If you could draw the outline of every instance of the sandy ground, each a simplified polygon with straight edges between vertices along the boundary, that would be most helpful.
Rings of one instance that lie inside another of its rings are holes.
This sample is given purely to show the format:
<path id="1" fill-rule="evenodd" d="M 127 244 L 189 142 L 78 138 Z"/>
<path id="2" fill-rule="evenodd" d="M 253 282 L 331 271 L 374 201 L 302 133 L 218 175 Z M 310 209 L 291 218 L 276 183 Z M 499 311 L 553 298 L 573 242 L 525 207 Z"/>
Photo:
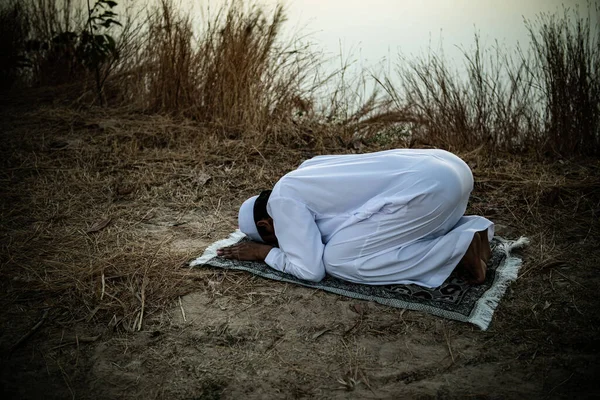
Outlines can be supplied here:
<path id="1" fill-rule="evenodd" d="M 254 277 L 245 273 L 206 269 L 186 270 L 181 266 L 235 226 L 236 204 L 258 187 L 267 185 L 306 155 L 301 150 L 288 154 L 261 152 L 250 159 L 231 158 L 184 138 L 187 127 L 165 128 L 171 134 L 159 140 L 147 128 L 158 123 L 145 117 L 117 116 L 83 112 L 72 114 L 52 108 L 32 113 L 19 108 L 2 111 L 2 295 L 0 344 L 2 398 L 77 398 L 260 399 L 264 398 L 381 399 L 494 399 L 595 398 L 600 395 L 597 383 L 599 346 L 598 285 L 598 211 L 597 160 L 554 163 L 500 157 L 484 168 L 481 160 L 465 154 L 478 180 L 470 210 L 491 217 L 505 236 L 529 235 L 533 244 L 523 252 L 524 264 L 520 278 L 508 289 L 487 332 L 470 325 Z M 120 291 L 119 271 L 129 271 L 133 265 L 145 275 L 127 275 L 131 290 Z M 111 222 L 96 232 L 86 233 L 94 222 L 109 214 Z M 141 327 L 134 324 L 139 307 L 142 297 L 146 304 Z M 240 177 L 258 177 L 254 187 Z"/>

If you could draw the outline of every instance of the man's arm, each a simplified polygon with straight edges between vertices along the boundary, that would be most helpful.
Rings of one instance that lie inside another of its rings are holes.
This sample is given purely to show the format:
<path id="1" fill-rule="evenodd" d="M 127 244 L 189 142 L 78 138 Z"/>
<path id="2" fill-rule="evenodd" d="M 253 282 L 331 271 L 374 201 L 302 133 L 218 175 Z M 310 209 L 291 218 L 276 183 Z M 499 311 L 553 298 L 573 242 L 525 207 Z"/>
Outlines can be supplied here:
<path id="1" fill-rule="evenodd" d="M 317 282 L 323 279 L 325 275 L 325 270 L 322 259 L 324 247 L 321 236 L 313 215 L 304 204 L 288 198 L 269 199 L 269 213 L 273 219 L 276 236 L 279 244 L 279 248 L 272 248 L 265 259 L 266 263 L 274 269 L 288 273 L 305 280 Z"/>

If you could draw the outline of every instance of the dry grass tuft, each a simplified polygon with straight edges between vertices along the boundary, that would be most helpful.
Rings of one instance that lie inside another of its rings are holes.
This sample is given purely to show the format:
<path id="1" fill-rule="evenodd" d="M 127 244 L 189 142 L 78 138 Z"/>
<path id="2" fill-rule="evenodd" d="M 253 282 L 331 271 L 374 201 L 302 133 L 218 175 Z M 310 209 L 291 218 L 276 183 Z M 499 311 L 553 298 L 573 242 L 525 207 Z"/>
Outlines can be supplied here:
<path id="1" fill-rule="evenodd" d="M 594 9 L 588 9 L 588 17 L 581 17 L 579 13 L 565 10 L 563 16 L 541 15 L 538 19 L 537 24 L 528 26 L 535 61 L 532 68 L 536 81 L 542 89 L 545 109 L 545 133 L 546 147 L 559 154 L 600 154 L 600 79 L 600 23 L 591 21 L 594 10 L 597 18 L 600 14 L 600 5 L 596 4 Z"/>
<path id="2" fill-rule="evenodd" d="M 311 104 L 309 79 L 317 62 L 309 49 L 293 41 L 288 44 L 282 42 L 281 31 L 286 18 L 282 6 L 277 6 L 270 16 L 265 10 L 253 3 L 249 5 L 239 2 L 221 6 L 214 14 L 207 14 L 198 33 L 188 15 L 181 15 L 170 0 L 162 0 L 159 8 L 147 22 L 148 37 L 136 63 L 144 68 L 137 70 L 135 85 L 128 87 L 130 98 L 136 98 L 140 107 L 146 111 L 183 115 L 196 121 L 210 124 L 230 138 L 255 139 L 259 141 L 269 140 L 272 136 L 295 130 L 292 119 L 310 111 Z"/>
<path id="3" fill-rule="evenodd" d="M 482 145 L 490 152 L 503 151 L 524 151 L 546 156 L 571 156 L 575 154 L 597 155 L 600 151 L 600 120 L 598 106 L 600 100 L 600 28 L 590 20 L 595 11 L 588 8 L 588 17 L 582 17 L 578 11 L 565 11 L 563 15 L 542 15 L 535 23 L 527 23 L 532 50 L 532 54 L 525 54 L 519 50 L 513 55 L 497 46 L 490 49 L 481 48 L 477 34 L 473 49 L 464 50 L 464 71 L 459 72 L 448 65 L 442 54 L 431 53 L 426 57 L 414 60 L 401 59 L 397 66 L 397 76 L 378 80 L 399 111 L 409 116 L 407 125 L 414 137 L 426 142 L 447 148 L 472 150 Z M 596 6 L 595 15 L 600 11 Z"/>
<path id="4" fill-rule="evenodd" d="M 398 73 L 401 84 L 400 88 L 396 88 L 389 78 L 385 81 L 385 87 L 397 104 L 402 105 L 405 113 L 412 116 L 415 121 L 412 131 L 414 135 L 422 140 L 452 148 L 473 149 L 483 145 L 490 151 L 518 148 L 519 144 L 531 141 L 541 130 L 528 95 L 530 90 L 529 84 L 523 82 L 526 67 L 519 65 L 514 72 L 505 63 L 498 50 L 491 54 L 480 48 L 477 36 L 473 53 L 465 53 L 466 75 L 462 80 L 445 62 L 442 56 L 431 54 L 426 58 L 407 62 L 399 67 Z"/>

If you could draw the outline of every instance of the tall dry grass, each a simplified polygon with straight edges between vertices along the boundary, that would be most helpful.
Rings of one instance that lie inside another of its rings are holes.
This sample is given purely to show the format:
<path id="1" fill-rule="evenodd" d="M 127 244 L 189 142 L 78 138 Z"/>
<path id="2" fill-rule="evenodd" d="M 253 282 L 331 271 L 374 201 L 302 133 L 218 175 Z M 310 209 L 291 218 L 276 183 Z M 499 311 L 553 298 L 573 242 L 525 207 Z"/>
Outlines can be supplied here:
<path id="1" fill-rule="evenodd" d="M 531 101 L 531 77 L 527 76 L 526 60 L 521 60 L 516 63 L 502 55 L 499 49 L 486 50 L 481 47 L 478 37 L 475 37 L 475 46 L 473 50 L 464 53 L 465 68 L 462 74 L 451 68 L 442 56 L 432 53 L 425 57 L 414 60 L 403 60 L 397 67 L 397 85 L 389 76 L 381 83 L 398 108 L 412 117 L 411 132 L 418 139 L 456 149 L 473 148 L 483 145 L 490 149 L 501 150 L 511 150 L 531 141 L 540 132 L 540 124 L 534 105 Z"/>
<path id="2" fill-rule="evenodd" d="M 540 154 L 571 156 L 575 154 L 600 154 L 600 148 L 600 27 L 592 23 L 590 16 L 581 17 L 578 11 L 566 10 L 563 15 L 542 16 L 538 21 L 528 24 L 532 50 L 529 54 L 519 51 L 511 55 L 497 46 L 483 49 L 476 34 L 474 48 L 463 52 L 464 71 L 460 72 L 449 66 L 442 55 L 430 52 L 429 56 L 413 60 L 401 59 L 397 66 L 395 76 L 387 76 L 379 82 L 398 109 L 411 116 L 416 123 L 409 124 L 413 136 L 426 142 L 456 149 L 473 148 L 484 145 L 488 151 L 511 151 L 532 150 Z"/>
<path id="3" fill-rule="evenodd" d="M 246 8 L 240 1 L 224 6 L 205 20 L 196 37 L 192 20 L 188 16 L 180 15 L 170 0 L 162 0 L 159 10 L 148 20 L 148 39 L 142 55 L 142 64 L 145 68 L 135 89 L 143 107 L 150 111 L 182 114 L 198 121 L 214 123 L 234 130 L 243 136 L 244 132 L 269 132 L 279 125 L 288 123 L 295 113 L 308 111 L 310 104 L 307 81 L 315 62 L 307 48 L 298 48 L 296 42 L 286 43 L 281 40 L 281 30 L 286 18 L 282 6 L 277 6 L 270 15 L 261 8 L 253 4 Z"/>
<path id="4" fill-rule="evenodd" d="M 126 105 L 145 112 L 180 115 L 213 127 L 224 137 L 266 142 L 276 139 L 284 143 L 321 143 L 324 136 L 337 137 L 347 146 L 357 138 L 376 137 L 397 145 L 418 141 L 453 149 L 485 147 L 490 151 L 531 151 L 548 155 L 600 154 L 600 61 L 600 30 L 590 17 L 581 17 L 577 11 L 565 11 L 563 15 L 548 15 L 528 24 L 532 52 L 510 53 L 498 47 L 483 48 L 476 36 L 473 48 L 464 51 L 464 73 L 458 74 L 439 53 L 416 59 L 400 59 L 395 76 L 374 77 L 384 92 L 359 95 L 347 87 L 346 66 L 322 78 L 319 74 L 320 59 L 310 47 L 300 41 L 284 39 L 285 13 L 281 5 L 267 10 L 253 1 L 225 3 L 198 21 L 185 14 L 170 0 L 161 0 L 156 7 L 134 15 L 119 15 L 124 26 L 111 32 L 117 39 L 118 55 L 101 66 L 103 98 L 111 105 Z M 21 80 L 24 85 L 55 85 L 80 82 L 77 97 L 86 101 L 94 97 L 81 95 L 94 90 L 89 74 L 75 57 L 71 43 L 53 43 L 52 38 L 61 33 L 81 29 L 87 16 L 79 0 L 23 0 L 2 8 L 1 18 L 12 23 L 0 28 L 15 40 L 5 46 L 2 67 L 8 77 L 2 85 Z M 25 48 L 32 41 L 47 43 L 45 48 L 34 50 Z M 364 75 L 355 81 L 358 86 L 369 86 Z M 411 139 L 405 142 L 387 140 L 395 135 Z M 28 60 L 25 66 L 17 62 L 24 57 Z"/>
<path id="5" fill-rule="evenodd" d="M 535 59 L 530 69 L 543 93 L 544 105 L 544 139 L 546 147 L 558 154 L 600 154 L 600 23 L 592 19 L 593 10 L 588 9 L 588 16 L 582 17 L 578 12 L 565 10 L 563 16 L 541 15 L 536 22 L 527 24 Z M 600 16 L 600 5 L 596 4 L 595 17 Z"/>

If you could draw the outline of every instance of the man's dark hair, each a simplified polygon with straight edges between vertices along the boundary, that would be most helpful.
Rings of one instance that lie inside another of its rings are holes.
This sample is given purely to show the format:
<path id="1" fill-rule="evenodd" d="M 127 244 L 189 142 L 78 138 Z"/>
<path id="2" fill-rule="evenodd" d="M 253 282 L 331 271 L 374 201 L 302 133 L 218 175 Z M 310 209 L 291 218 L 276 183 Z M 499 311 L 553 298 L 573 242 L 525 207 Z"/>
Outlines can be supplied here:
<path id="1" fill-rule="evenodd" d="M 259 195 L 254 204 L 253 213 L 255 223 L 262 219 L 266 219 L 270 218 L 270 217 L 267 211 L 267 204 L 272 191 L 273 190 L 263 190 Z"/>

